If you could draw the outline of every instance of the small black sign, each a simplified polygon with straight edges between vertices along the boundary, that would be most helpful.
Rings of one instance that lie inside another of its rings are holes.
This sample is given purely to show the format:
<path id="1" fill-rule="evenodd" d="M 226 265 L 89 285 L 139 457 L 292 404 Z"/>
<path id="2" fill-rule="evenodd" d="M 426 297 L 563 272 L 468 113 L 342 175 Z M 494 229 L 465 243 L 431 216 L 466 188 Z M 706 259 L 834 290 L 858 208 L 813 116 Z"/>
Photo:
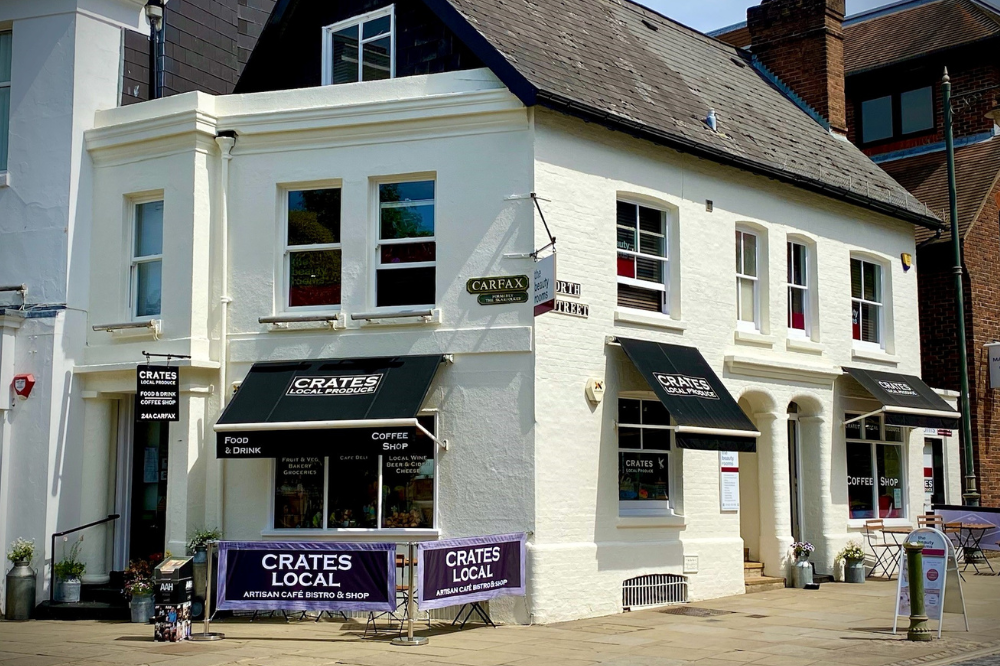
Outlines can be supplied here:
<path id="1" fill-rule="evenodd" d="M 167 422 L 179 420 L 179 371 L 177 367 L 144 365 L 137 368 L 137 388 L 135 400 L 135 421 L 140 422 Z"/>

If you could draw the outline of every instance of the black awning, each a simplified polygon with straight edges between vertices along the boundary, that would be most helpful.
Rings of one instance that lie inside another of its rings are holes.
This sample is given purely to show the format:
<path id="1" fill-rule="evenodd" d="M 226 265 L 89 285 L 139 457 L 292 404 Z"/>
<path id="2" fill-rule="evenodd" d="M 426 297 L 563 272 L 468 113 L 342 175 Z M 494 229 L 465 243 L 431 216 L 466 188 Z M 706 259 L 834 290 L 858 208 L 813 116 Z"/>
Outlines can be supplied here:
<path id="1" fill-rule="evenodd" d="M 885 424 L 912 427 L 945 428 L 950 429 L 959 427 L 960 413 L 949 405 L 918 377 L 906 375 L 855 368 L 845 367 L 845 371 L 856 380 L 884 406 L 880 411 L 884 413 Z"/>
<path id="2" fill-rule="evenodd" d="M 405 451 L 416 445 L 417 417 L 443 355 L 256 363 L 252 368 L 215 426 L 217 441 L 217 456 L 221 458 L 263 458 L 294 455 L 321 455 L 332 452 Z"/>
<path id="3" fill-rule="evenodd" d="M 645 378 L 674 420 L 677 446 L 690 449 L 754 452 L 759 433 L 697 349 L 669 344 L 618 338 L 622 348 Z"/>

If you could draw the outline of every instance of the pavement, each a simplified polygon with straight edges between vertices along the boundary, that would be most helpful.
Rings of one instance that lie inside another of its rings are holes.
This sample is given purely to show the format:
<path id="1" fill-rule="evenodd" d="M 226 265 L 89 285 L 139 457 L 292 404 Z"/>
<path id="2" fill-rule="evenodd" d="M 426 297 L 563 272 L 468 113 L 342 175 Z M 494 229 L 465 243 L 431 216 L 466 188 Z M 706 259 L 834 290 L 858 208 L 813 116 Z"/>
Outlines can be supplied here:
<path id="1" fill-rule="evenodd" d="M 965 591 L 971 631 L 966 632 L 960 615 L 946 615 L 944 638 L 922 643 L 905 641 L 906 618 L 900 618 L 901 634 L 892 635 L 893 611 L 896 582 L 870 580 L 863 585 L 826 584 L 818 591 L 787 589 L 577 621 L 537 626 L 466 627 L 462 632 L 443 624 L 417 632 L 430 638 L 427 646 L 393 647 L 385 633 L 376 638 L 362 638 L 363 623 L 339 620 L 303 621 L 231 619 L 213 624 L 212 630 L 226 633 L 226 640 L 209 643 L 154 644 L 150 625 L 90 621 L 70 622 L 46 621 L 0 622 L 0 666 L 114 665 L 211 666 L 317 666 L 343 664 L 364 666 L 441 665 L 498 666 L 748 666 L 934 666 L 959 662 L 971 666 L 1000 666 L 1000 577 L 966 575 Z"/>

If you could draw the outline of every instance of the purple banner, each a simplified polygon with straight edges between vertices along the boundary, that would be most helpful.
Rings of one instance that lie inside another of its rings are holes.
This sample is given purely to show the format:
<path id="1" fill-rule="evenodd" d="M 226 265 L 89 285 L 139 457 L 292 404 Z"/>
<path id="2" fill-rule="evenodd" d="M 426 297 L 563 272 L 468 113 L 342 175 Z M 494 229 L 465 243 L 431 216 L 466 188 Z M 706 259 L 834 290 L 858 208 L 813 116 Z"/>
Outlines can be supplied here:
<path id="1" fill-rule="evenodd" d="M 418 607 L 423 610 L 446 607 L 487 600 L 503 596 L 524 596 L 525 589 L 526 534 L 514 534 L 418 543 Z"/>
<path id="2" fill-rule="evenodd" d="M 942 516 L 944 522 L 960 522 L 967 525 L 971 524 L 992 525 L 993 527 L 984 531 L 980 545 L 982 550 L 1000 550 L 1000 546 L 997 542 L 1000 537 L 1000 509 L 988 507 L 970 507 L 950 505 L 935 505 L 933 509 L 935 514 Z M 981 530 L 976 530 L 977 537 Z"/>
<path id="3" fill-rule="evenodd" d="M 396 563 L 396 544 L 262 542 L 219 542 L 218 610 L 366 611 L 395 611 Z"/>

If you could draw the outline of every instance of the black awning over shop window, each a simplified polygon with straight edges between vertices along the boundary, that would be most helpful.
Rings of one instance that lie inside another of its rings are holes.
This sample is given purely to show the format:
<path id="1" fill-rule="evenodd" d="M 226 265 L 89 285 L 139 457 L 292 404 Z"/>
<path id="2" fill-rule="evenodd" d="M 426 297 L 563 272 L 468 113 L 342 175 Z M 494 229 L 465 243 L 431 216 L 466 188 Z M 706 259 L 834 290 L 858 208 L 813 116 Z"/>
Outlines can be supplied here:
<path id="1" fill-rule="evenodd" d="M 265 458 L 343 453 L 404 452 L 417 445 L 416 433 L 420 427 L 416 418 L 443 357 L 439 355 L 257 363 L 252 368 L 216 425 L 217 455 L 221 458 Z"/>
<path id="2" fill-rule="evenodd" d="M 855 368 L 845 367 L 844 370 L 867 390 L 877 400 L 883 405 L 881 410 L 886 424 L 898 426 L 954 429 L 959 427 L 960 413 L 951 407 L 924 382 L 920 378 L 913 376 Z"/>
<path id="3" fill-rule="evenodd" d="M 754 452 L 759 433 L 697 349 L 669 344 L 618 338 L 622 348 L 649 384 L 674 421 L 676 442 L 679 447 L 691 449 Z"/>

